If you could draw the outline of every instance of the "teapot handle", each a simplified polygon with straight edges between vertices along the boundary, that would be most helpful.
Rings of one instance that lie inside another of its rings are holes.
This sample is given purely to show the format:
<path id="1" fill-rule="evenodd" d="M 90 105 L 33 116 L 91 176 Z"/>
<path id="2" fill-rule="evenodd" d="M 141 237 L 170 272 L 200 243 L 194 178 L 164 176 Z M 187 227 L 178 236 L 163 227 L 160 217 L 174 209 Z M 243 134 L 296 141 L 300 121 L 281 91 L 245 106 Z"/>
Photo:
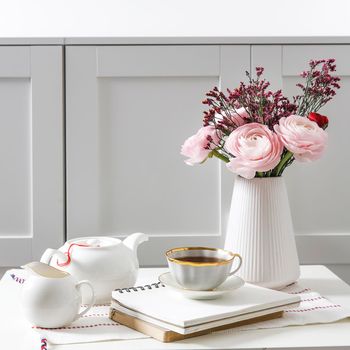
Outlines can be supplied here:
<path id="1" fill-rule="evenodd" d="M 65 261 L 67 261 L 67 256 L 59 250 L 48 248 L 41 257 L 40 262 L 50 265 L 51 261 L 53 256 L 56 255 L 58 256 L 60 260 Z"/>
<path id="2" fill-rule="evenodd" d="M 78 290 L 81 296 L 82 295 L 81 291 L 81 287 L 84 283 L 85 284 L 90 288 L 91 292 L 91 296 L 90 303 L 88 303 L 88 305 L 83 311 L 76 315 L 74 321 L 81 317 L 89 311 L 94 304 L 95 302 L 95 297 L 94 290 L 91 283 L 87 280 L 84 280 L 77 282 L 75 286 Z"/>

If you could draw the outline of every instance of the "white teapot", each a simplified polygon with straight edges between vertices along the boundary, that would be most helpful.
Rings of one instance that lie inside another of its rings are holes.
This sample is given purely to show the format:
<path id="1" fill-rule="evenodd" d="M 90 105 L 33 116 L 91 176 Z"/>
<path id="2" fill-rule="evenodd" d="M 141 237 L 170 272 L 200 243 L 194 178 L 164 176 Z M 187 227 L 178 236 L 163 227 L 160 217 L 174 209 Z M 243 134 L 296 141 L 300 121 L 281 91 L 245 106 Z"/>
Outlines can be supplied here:
<path id="1" fill-rule="evenodd" d="M 97 303 L 109 303 L 111 299 L 111 292 L 115 289 L 133 286 L 136 281 L 139 266 L 137 256 L 137 247 L 141 243 L 149 239 L 144 233 L 134 233 L 122 241 L 116 238 L 110 237 L 85 237 L 73 239 L 66 242 L 62 247 L 57 250 L 48 248 L 44 253 L 40 261 L 47 264 L 69 273 L 78 280 L 89 280 L 93 286 Z M 86 303 L 89 297 L 88 293 L 83 292 L 83 303 Z"/>

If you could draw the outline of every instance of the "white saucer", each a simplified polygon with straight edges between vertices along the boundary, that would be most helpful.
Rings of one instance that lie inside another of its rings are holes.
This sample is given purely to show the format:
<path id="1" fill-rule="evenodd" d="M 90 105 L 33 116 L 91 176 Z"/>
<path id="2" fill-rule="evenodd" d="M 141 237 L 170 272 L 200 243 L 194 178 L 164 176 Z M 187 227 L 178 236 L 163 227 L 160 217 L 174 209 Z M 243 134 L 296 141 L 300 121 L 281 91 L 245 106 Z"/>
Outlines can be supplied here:
<path id="1" fill-rule="evenodd" d="M 233 292 L 235 290 L 243 286 L 245 282 L 240 277 L 234 276 L 229 277 L 226 281 L 216 288 L 212 290 L 208 291 L 198 291 L 185 289 L 178 284 L 172 276 L 170 272 L 168 272 L 160 275 L 158 278 L 159 281 L 172 290 L 177 292 L 181 294 L 185 297 L 191 299 L 206 300 L 219 298 L 220 297 L 227 293 Z"/>

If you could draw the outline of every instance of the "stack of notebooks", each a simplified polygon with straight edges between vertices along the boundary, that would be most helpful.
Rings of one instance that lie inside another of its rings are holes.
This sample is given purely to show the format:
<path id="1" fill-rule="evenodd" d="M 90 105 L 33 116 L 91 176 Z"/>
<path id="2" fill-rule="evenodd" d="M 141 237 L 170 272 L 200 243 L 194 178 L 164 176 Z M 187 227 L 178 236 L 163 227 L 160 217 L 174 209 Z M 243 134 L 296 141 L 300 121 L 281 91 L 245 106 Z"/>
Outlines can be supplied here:
<path id="1" fill-rule="evenodd" d="M 212 300 L 195 300 L 187 299 L 160 283 L 155 283 L 150 285 L 115 290 L 112 294 L 110 317 L 113 320 L 143 333 L 164 342 L 175 341 L 256 322 L 281 317 L 284 309 L 299 303 L 300 297 L 296 295 L 291 295 L 281 292 L 247 284 L 241 288 L 218 299 Z"/>

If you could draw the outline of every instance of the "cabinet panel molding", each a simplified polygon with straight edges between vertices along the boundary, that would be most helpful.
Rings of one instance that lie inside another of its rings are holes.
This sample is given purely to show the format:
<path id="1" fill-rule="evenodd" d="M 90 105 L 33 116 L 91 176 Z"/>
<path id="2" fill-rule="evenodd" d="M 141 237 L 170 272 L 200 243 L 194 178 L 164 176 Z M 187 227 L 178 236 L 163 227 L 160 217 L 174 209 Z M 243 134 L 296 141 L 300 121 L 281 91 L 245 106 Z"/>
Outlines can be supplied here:
<path id="1" fill-rule="evenodd" d="M 62 47 L 57 46 L 45 47 L 31 47 L 31 72 L 32 94 L 32 114 L 33 118 L 32 131 L 33 173 L 33 239 L 32 252 L 33 258 L 38 258 L 48 246 L 58 247 L 64 242 L 64 218 L 65 204 L 64 181 L 64 147 L 63 92 L 63 56 Z"/>
<path id="2" fill-rule="evenodd" d="M 2 46 L 0 49 L 0 77 L 5 78 L 27 78 L 31 77 L 31 55 L 32 49 L 28 46 L 19 46 L 15 47 L 9 46 Z"/>
<path id="3" fill-rule="evenodd" d="M 350 75 L 350 66 L 349 62 L 350 54 L 350 45 L 285 45 L 282 47 L 283 53 L 283 76 L 298 76 L 302 71 L 307 69 L 308 61 L 312 59 L 322 59 L 335 58 L 337 63 L 337 74 L 344 77 Z"/>
<path id="4" fill-rule="evenodd" d="M 152 248 L 144 246 L 142 264 L 155 265 L 163 262 L 162 252 L 171 246 L 189 243 L 216 246 L 221 245 L 229 206 L 227 191 L 231 191 L 233 178 L 218 160 L 212 159 L 202 166 L 187 167 L 179 151 L 184 140 L 200 128 L 203 108 L 201 104 L 206 92 L 214 86 L 232 87 L 241 80 L 242 72 L 249 69 L 250 46 L 222 47 L 214 46 L 105 47 L 66 47 L 67 81 L 67 238 L 91 235 L 104 235 L 123 236 L 135 231 L 144 231 L 151 236 Z"/>
<path id="5" fill-rule="evenodd" d="M 220 68 L 219 54 L 220 46 L 105 46 L 95 48 L 97 57 L 96 72 L 97 77 L 141 77 L 173 76 L 177 77 L 182 76 L 218 76 Z"/>

